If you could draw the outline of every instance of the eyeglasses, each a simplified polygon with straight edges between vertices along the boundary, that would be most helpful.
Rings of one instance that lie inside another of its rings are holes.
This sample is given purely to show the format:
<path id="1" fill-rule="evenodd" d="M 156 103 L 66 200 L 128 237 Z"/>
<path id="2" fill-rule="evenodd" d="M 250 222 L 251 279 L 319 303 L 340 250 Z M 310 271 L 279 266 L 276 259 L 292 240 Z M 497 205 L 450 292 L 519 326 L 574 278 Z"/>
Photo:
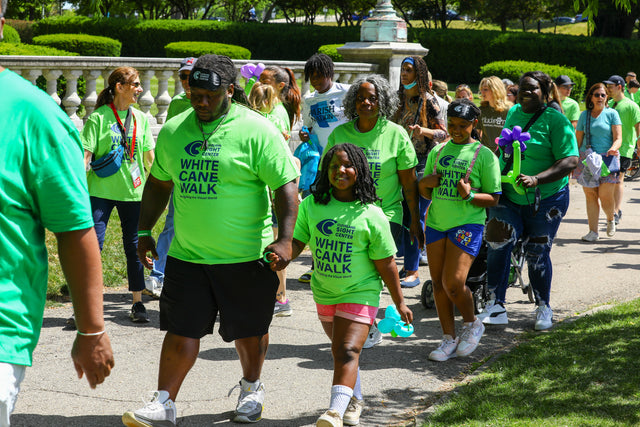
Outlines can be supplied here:
<path id="1" fill-rule="evenodd" d="M 606 98 L 607 96 L 606 94 L 596 93 L 595 92 L 592 96 L 596 98 Z"/>
<path id="2" fill-rule="evenodd" d="M 179 74 L 180 80 L 188 80 L 189 76 L 189 74 L 187 73 L 181 73 Z"/>

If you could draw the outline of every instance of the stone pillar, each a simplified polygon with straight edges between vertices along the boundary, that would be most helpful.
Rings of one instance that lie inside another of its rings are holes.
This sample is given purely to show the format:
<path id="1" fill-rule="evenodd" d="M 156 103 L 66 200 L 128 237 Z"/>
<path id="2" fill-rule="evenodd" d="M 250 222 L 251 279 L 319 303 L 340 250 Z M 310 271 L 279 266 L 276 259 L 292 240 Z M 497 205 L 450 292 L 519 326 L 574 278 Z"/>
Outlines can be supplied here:
<path id="1" fill-rule="evenodd" d="M 378 0 L 375 10 L 370 18 L 363 21 L 361 29 L 361 42 L 348 42 L 342 47 L 338 48 L 339 53 L 343 56 L 344 60 L 350 62 L 366 62 L 379 64 L 379 71 L 387 77 L 392 88 L 398 88 L 400 83 L 400 67 L 402 59 L 407 56 L 427 56 L 428 50 L 418 43 L 407 43 L 407 33 L 406 22 L 397 16 L 389 0 Z"/>

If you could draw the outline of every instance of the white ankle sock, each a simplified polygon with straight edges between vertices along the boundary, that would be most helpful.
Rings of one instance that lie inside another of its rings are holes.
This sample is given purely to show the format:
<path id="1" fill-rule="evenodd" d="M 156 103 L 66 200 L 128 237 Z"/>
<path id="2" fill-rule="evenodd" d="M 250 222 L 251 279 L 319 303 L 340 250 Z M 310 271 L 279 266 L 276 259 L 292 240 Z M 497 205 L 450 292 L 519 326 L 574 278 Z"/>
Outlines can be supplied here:
<path id="1" fill-rule="evenodd" d="M 361 388 L 361 382 L 360 369 L 358 368 L 356 381 L 355 386 L 353 390 L 353 395 L 356 399 L 361 400 L 363 399 Z"/>
<path id="2" fill-rule="evenodd" d="M 331 389 L 331 398 L 330 409 L 337 411 L 342 419 L 346 410 L 353 394 L 353 389 L 343 385 L 334 385 Z"/>

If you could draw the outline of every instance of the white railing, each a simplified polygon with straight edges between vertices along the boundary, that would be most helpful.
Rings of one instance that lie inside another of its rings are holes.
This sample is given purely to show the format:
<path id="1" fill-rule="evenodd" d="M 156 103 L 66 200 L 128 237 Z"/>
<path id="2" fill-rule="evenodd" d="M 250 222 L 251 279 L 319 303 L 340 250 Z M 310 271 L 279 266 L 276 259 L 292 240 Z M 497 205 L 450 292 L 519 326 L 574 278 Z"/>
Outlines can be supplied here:
<path id="1" fill-rule="evenodd" d="M 155 135 L 165 120 L 171 97 L 168 90 L 171 77 L 174 81 L 174 95 L 183 92 L 178 75 L 178 70 L 181 59 L 169 58 L 100 57 L 49 57 L 27 56 L 0 56 L 0 65 L 10 69 L 35 84 L 37 77 L 42 76 L 47 80 L 47 91 L 57 103 L 63 107 L 76 126 L 81 129 L 84 121 L 95 108 L 98 94 L 96 88 L 98 79 L 102 78 L 106 81 L 110 73 L 116 68 L 122 66 L 131 66 L 138 70 L 143 91 L 138 100 L 139 109 L 147 115 Z M 362 63 L 336 63 L 334 80 L 349 84 L 361 76 L 373 73 L 377 70 L 377 65 Z M 247 62 L 261 62 L 267 65 L 278 65 L 291 68 L 298 79 L 303 80 L 302 93 L 309 91 L 309 83 L 304 81 L 304 61 L 233 60 L 238 69 Z M 63 75 L 68 83 L 63 99 L 57 95 L 57 78 Z M 80 98 L 77 89 L 78 80 L 82 75 L 86 82 L 86 91 L 84 98 Z M 155 77 L 158 82 L 157 94 L 151 93 L 151 80 Z M 83 118 L 78 116 L 78 110 L 82 104 L 86 110 Z M 150 112 L 155 103 L 158 113 L 153 117 Z"/>

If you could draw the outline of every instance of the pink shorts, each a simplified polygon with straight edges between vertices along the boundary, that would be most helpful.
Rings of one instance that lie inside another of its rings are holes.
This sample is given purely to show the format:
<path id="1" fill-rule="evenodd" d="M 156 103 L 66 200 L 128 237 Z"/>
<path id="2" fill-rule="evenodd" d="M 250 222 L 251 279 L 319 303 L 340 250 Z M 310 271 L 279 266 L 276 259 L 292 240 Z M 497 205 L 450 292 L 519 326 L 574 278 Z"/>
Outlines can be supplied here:
<path id="1" fill-rule="evenodd" d="M 354 303 L 338 303 L 340 304 L 328 305 L 316 304 L 318 316 L 321 321 L 329 322 L 333 321 L 334 316 L 338 316 L 360 323 L 371 325 L 375 320 L 378 309 L 378 307 L 371 306 Z"/>

